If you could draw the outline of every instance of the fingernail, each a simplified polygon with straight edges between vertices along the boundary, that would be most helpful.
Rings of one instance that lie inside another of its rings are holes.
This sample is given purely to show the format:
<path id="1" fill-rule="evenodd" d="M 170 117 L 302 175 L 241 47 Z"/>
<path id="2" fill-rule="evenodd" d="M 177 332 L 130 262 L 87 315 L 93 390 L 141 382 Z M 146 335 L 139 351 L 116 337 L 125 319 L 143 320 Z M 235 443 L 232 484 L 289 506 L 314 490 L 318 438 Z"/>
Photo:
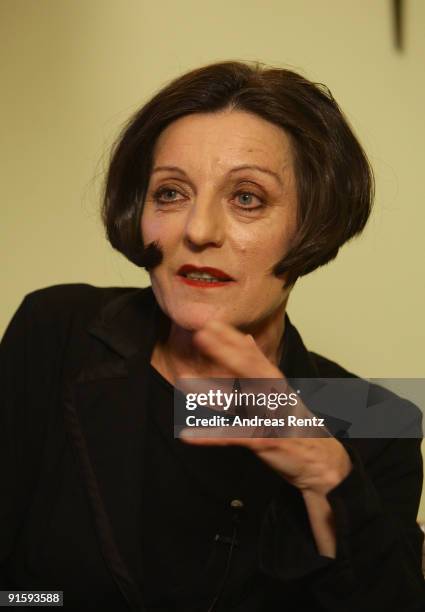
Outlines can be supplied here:
<path id="1" fill-rule="evenodd" d="M 179 435 L 180 438 L 193 438 L 195 434 L 192 430 L 188 428 L 183 428 L 185 429 L 182 429 Z"/>

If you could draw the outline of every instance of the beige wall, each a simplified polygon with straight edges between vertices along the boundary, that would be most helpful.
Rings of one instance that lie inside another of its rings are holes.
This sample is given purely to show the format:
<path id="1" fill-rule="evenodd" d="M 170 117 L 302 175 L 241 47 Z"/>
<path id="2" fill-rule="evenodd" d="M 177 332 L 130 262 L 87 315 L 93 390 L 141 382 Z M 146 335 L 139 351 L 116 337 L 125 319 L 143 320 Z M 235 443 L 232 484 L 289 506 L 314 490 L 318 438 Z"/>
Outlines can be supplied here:
<path id="1" fill-rule="evenodd" d="M 0 325 L 3 329 L 24 294 L 36 288 L 62 282 L 86 282 L 99 285 L 147 285 L 147 276 L 110 250 L 104 239 L 97 212 L 100 180 L 109 145 L 123 121 L 159 86 L 189 68 L 220 59 L 256 59 L 279 66 L 292 67 L 329 86 L 351 120 L 372 161 L 377 176 L 377 197 L 374 215 L 363 238 L 345 247 L 337 261 L 298 283 L 290 302 L 289 312 L 309 347 L 330 357 L 365 377 L 425 377 L 425 365 L 423 356 L 425 299 L 423 234 L 425 225 L 424 149 L 425 125 L 423 118 L 425 91 L 425 3 L 421 0 L 406 2 L 407 49 L 402 56 L 393 50 L 389 1 L 357 0 L 219 0 L 204 3 L 197 0 L 163 0 L 157 3 L 140 0 L 0 0 L 0 56 L 2 60 L 2 106 L 1 189 L 2 193 L 1 258 L 3 269 Z M 425 505 L 419 515 L 425 519 Z"/>

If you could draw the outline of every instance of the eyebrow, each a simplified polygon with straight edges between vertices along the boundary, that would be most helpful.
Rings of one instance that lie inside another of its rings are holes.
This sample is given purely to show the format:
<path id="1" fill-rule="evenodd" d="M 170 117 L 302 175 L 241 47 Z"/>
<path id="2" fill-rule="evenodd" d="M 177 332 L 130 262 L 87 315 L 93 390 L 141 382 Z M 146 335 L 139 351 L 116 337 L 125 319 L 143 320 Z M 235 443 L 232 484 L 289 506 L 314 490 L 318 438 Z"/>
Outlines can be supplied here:
<path id="1" fill-rule="evenodd" d="M 254 164 L 246 164 L 237 166 L 229 170 L 228 174 L 232 174 L 238 171 L 243 170 L 255 170 L 266 174 L 271 176 L 278 182 L 280 186 L 283 186 L 282 180 L 279 174 L 267 168 Z M 162 171 L 170 171 L 179 173 L 185 176 L 187 176 L 186 172 L 182 169 L 177 166 L 158 166 L 153 169 L 152 174 Z"/>

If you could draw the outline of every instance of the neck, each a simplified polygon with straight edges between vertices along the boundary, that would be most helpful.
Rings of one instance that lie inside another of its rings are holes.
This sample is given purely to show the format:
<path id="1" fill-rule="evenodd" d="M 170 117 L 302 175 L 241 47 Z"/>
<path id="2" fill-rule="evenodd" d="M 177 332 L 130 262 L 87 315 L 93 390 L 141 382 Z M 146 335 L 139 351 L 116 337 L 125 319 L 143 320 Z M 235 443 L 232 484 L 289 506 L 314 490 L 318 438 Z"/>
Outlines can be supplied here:
<path id="1" fill-rule="evenodd" d="M 199 351 L 193 340 L 195 332 L 184 329 L 168 319 L 162 321 L 162 327 L 158 341 L 152 353 L 151 363 L 168 381 L 175 385 L 176 378 L 185 377 L 202 378 L 225 377 L 227 373 L 208 357 Z M 280 305 L 276 310 L 263 320 L 250 325 L 239 328 L 242 333 L 251 334 L 259 348 L 272 364 L 278 366 L 282 355 L 286 302 Z"/>

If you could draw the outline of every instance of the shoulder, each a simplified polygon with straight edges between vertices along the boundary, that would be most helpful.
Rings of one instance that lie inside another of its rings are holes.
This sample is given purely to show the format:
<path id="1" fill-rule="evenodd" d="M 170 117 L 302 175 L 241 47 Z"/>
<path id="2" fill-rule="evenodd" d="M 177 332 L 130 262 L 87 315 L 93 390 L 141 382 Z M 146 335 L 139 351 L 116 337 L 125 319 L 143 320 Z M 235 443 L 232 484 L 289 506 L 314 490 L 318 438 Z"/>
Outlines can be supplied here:
<path id="1" fill-rule="evenodd" d="M 314 352 L 309 351 L 309 354 L 316 367 L 318 373 L 320 377 L 325 378 L 357 378 L 357 375 L 347 370 L 337 363 L 325 357 Z"/>
<path id="2" fill-rule="evenodd" d="M 74 324 L 83 326 L 89 324 L 96 315 L 118 299 L 120 301 L 130 299 L 136 294 L 144 293 L 144 289 L 132 287 L 100 287 L 83 283 L 60 284 L 38 289 L 27 294 L 24 298 L 14 316 L 26 320 L 30 326 L 43 326 L 51 332 Z"/>
<path id="3" fill-rule="evenodd" d="M 377 379 L 365 379 L 354 373 L 346 369 L 336 362 L 313 352 L 308 353 L 316 366 L 320 378 L 339 379 L 343 378 L 352 379 L 356 379 L 367 384 L 368 392 L 368 399 L 367 404 L 371 405 L 383 402 L 393 401 L 402 402 L 405 406 L 412 405 L 408 400 L 404 399 L 389 389 L 382 385 L 386 383 L 385 379 L 379 379 L 379 384 Z M 348 385 L 346 389 L 351 389 Z"/>
<path id="4" fill-rule="evenodd" d="M 84 331 L 101 313 L 110 309 L 112 305 L 132 302 L 135 296 L 143 296 L 147 292 L 146 288 L 124 287 L 99 287 L 82 283 L 74 284 L 60 284 L 38 289 L 27 294 L 24 298 L 11 319 L 2 340 L 2 350 L 23 347 L 42 347 L 46 351 L 49 346 L 63 347 L 70 339 L 80 337 Z"/>
<path id="5" fill-rule="evenodd" d="M 90 284 L 80 283 L 73 284 L 60 284 L 38 289 L 26 295 L 24 301 L 29 309 L 39 310 L 45 313 L 58 316 L 69 315 L 78 312 L 87 312 L 88 314 L 101 308 L 117 297 L 127 294 L 131 294 L 141 290 L 133 287 L 98 287 Z"/>
<path id="6" fill-rule="evenodd" d="M 399 381 L 399 385 L 393 386 L 395 381 L 387 379 L 363 378 L 349 371 L 337 363 L 321 355 L 309 352 L 310 357 L 315 363 L 320 379 L 329 379 L 330 389 L 336 381 L 331 379 L 347 379 L 346 383 L 337 382 L 335 396 L 331 394 L 328 398 L 338 398 L 338 413 L 344 413 L 346 420 L 351 423 L 350 434 L 356 438 L 365 438 L 358 441 L 361 445 L 381 447 L 388 444 L 389 439 L 402 438 L 398 446 L 412 446 L 417 447 L 422 437 L 422 411 L 414 402 L 407 398 L 411 395 L 415 396 L 415 386 L 409 381 Z"/>
<path id="7" fill-rule="evenodd" d="M 407 400 L 402 398 L 394 392 L 382 385 L 389 381 L 373 378 L 369 379 L 365 379 L 354 373 L 346 369 L 336 362 L 314 352 L 309 352 L 310 357 L 316 365 L 317 371 L 320 378 L 331 378 L 339 379 L 344 378 L 361 380 L 368 384 L 368 405 L 380 403 L 381 402 L 393 400 L 399 402 L 403 402 L 404 406 L 413 405 Z"/>

